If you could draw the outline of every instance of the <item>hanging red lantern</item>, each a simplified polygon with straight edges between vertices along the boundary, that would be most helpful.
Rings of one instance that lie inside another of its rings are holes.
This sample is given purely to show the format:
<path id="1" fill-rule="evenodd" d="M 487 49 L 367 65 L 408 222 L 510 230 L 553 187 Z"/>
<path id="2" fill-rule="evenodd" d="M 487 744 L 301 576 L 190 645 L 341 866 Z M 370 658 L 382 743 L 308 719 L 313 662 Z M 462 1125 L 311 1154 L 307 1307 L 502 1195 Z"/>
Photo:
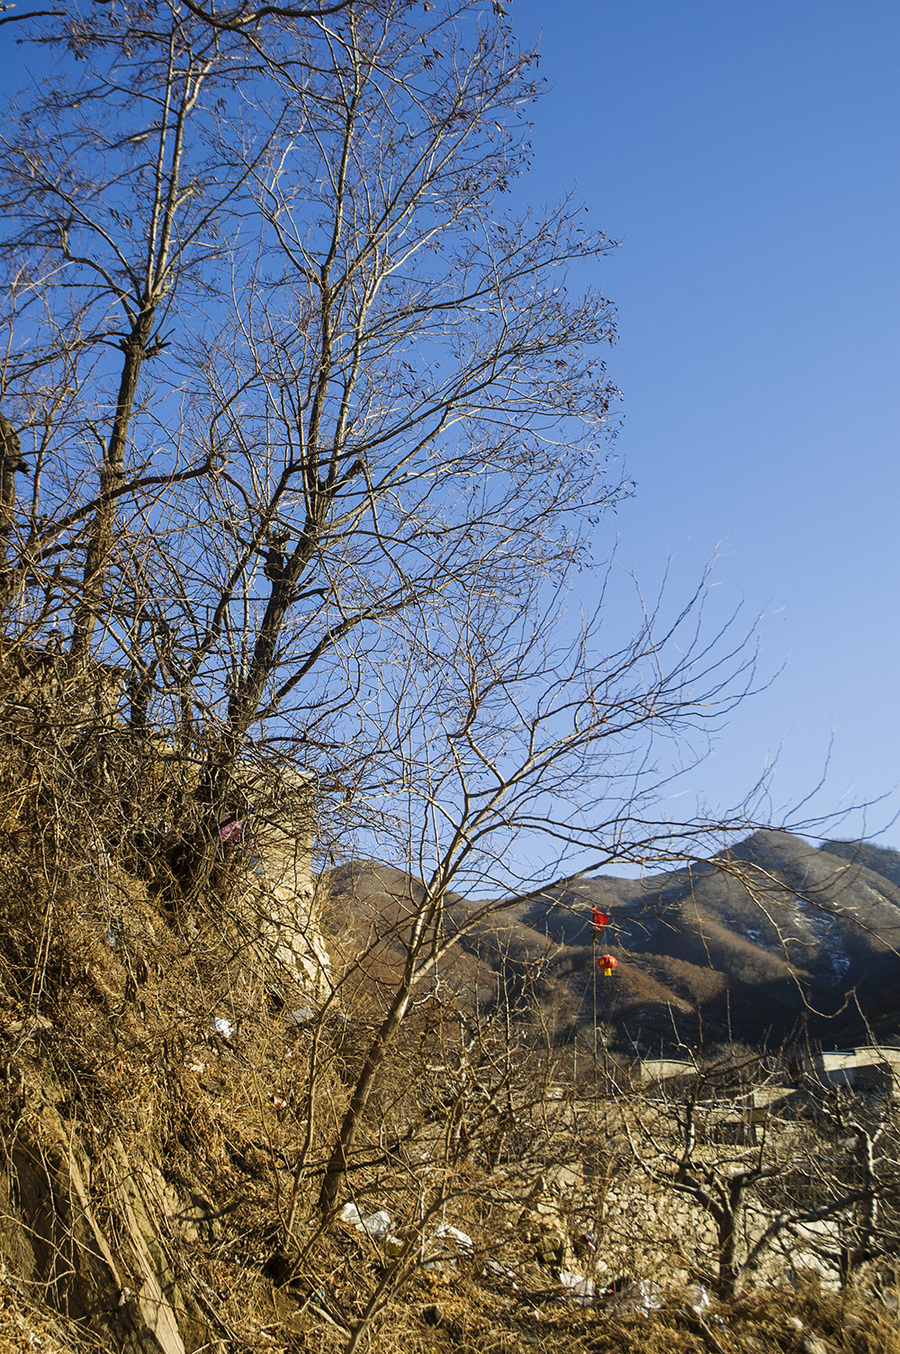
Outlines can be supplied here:
<path id="1" fill-rule="evenodd" d="M 608 977 L 612 975 L 613 970 L 617 967 L 618 961 L 615 957 L 608 954 L 600 956 L 597 960 L 597 967 L 603 972 L 604 976 Z"/>

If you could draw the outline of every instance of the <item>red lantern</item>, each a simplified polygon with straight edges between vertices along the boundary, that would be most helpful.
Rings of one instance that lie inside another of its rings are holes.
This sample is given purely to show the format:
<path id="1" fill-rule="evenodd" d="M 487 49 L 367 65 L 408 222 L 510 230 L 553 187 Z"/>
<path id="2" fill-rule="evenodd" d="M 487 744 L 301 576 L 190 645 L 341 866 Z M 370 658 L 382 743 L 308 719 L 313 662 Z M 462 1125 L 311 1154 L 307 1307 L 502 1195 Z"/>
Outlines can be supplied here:
<path id="1" fill-rule="evenodd" d="M 597 960 L 597 966 L 603 973 L 607 977 L 611 977 L 613 970 L 617 967 L 618 961 L 614 956 L 608 954 L 600 956 Z"/>

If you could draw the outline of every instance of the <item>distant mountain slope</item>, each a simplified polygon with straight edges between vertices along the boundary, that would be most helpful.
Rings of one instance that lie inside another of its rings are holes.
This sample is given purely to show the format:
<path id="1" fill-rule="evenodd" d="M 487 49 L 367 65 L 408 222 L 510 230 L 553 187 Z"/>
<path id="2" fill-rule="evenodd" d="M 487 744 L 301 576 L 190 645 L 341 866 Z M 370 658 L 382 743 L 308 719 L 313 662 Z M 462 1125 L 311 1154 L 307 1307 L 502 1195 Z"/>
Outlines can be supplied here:
<path id="1" fill-rule="evenodd" d="M 861 840 L 832 840 L 824 842 L 820 849 L 830 854 L 862 866 L 875 873 L 880 874 L 900 888 L 900 850 L 878 846 Z"/>
<path id="2" fill-rule="evenodd" d="M 759 831 L 714 859 L 640 880 L 603 876 L 578 880 L 567 887 L 503 908 L 460 940 L 459 986 L 478 996 L 515 992 L 518 1008 L 540 1007 L 540 1027 L 559 1039 L 590 1038 L 595 1017 L 610 1044 L 650 1054 L 730 1040 L 779 1043 L 805 1029 L 835 1047 L 865 1038 L 867 1025 L 883 1039 L 900 1039 L 900 885 L 864 864 L 861 852 L 832 855 L 784 831 Z M 371 928 L 374 921 L 396 963 L 402 950 L 403 915 L 420 897 L 421 884 L 393 868 L 367 862 L 336 871 L 332 877 L 333 907 Z M 455 895 L 447 900 L 450 925 L 464 923 L 472 905 Z M 606 950 L 620 961 L 610 979 L 597 974 L 595 957 Z M 609 926 L 598 936 L 591 921 L 594 906 L 611 915 Z M 897 854 L 882 852 L 872 859 L 892 867 Z"/>
<path id="3" fill-rule="evenodd" d="M 612 917 L 601 944 L 620 960 L 614 978 L 603 982 L 603 1015 L 624 1030 L 630 1041 L 650 1049 L 679 1040 L 694 1045 L 699 1038 L 784 1039 L 804 1020 L 815 1034 L 829 1039 L 862 1037 L 867 1018 L 885 1033 L 900 1029 L 900 887 L 859 862 L 824 852 L 783 831 L 760 831 L 709 862 L 639 881 L 604 878 L 584 881 L 528 907 L 521 921 L 582 951 L 593 994 L 591 909 L 595 904 Z"/>

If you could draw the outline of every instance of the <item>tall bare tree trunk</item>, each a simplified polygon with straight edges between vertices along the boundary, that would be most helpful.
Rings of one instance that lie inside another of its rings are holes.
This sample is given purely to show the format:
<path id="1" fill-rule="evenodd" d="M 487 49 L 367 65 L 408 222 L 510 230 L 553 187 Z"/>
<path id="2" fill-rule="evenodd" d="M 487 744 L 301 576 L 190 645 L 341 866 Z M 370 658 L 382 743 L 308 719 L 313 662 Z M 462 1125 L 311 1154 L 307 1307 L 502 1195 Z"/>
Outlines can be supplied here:
<path id="1" fill-rule="evenodd" d="M 28 469 L 22 458 L 20 440 L 13 426 L 5 416 L 0 413 L 0 617 L 4 613 L 12 599 L 14 591 L 12 566 L 10 558 L 10 538 L 15 526 L 16 510 L 16 498 L 15 475 L 18 471 Z"/>
<path id="2" fill-rule="evenodd" d="M 124 358 L 113 424 L 99 471 L 99 494 L 89 533 L 84 562 L 82 591 L 75 613 L 70 652 L 75 665 L 84 668 L 89 660 L 96 628 L 103 609 L 103 592 L 115 540 L 118 491 L 123 483 L 128 431 L 135 403 L 138 382 L 153 328 L 155 306 L 149 305 L 142 309 L 129 335 L 122 343 Z"/>
<path id="3" fill-rule="evenodd" d="M 341 1185 L 349 1165 L 350 1155 L 363 1119 L 377 1075 L 408 1010 L 412 990 L 411 975 L 407 968 L 407 975 L 371 1045 L 342 1122 L 338 1137 L 327 1164 L 318 1202 L 320 1211 L 327 1216 L 336 1206 Z"/>

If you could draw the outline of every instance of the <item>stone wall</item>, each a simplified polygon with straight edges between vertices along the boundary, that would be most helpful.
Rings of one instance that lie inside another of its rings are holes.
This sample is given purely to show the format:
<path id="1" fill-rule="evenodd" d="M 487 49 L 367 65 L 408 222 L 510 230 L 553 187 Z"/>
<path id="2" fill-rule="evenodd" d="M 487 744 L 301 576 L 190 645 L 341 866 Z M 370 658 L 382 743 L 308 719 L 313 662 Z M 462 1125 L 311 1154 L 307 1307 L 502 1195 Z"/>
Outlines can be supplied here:
<path id="1" fill-rule="evenodd" d="M 330 990 L 330 956 L 320 928 L 321 894 L 313 869 L 314 798 L 310 779 L 294 769 L 246 763 L 239 765 L 235 778 L 248 815 L 242 823 L 240 839 L 233 844 L 244 867 L 243 902 L 255 919 L 260 942 L 270 962 L 274 961 L 302 982 L 314 999 L 323 999 Z"/>

